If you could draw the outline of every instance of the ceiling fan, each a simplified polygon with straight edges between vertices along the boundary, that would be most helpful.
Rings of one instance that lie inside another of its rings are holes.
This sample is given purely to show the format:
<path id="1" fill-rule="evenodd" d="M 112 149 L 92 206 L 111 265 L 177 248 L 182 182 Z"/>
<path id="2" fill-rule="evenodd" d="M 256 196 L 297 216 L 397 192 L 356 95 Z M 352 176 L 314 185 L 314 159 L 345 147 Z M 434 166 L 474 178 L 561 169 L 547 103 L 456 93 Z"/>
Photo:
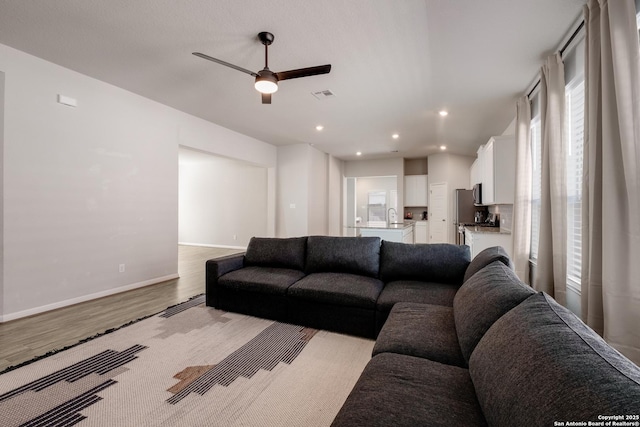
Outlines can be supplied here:
<path id="1" fill-rule="evenodd" d="M 331 68 L 331 64 L 279 72 L 272 72 L 268 67 L 268 46 L 272 44 L 274 40 L 274 34 L 267 32 L 260 32 L 257 37 L 265 47 L 265 67 L 260 71 L 256 73 L 241 67 L 199 52 L 193 52 L 193 55 L 203 58 L 240 71 L 255 77 L 255 88 L 262 94 L 262 104 L 271 104 L 271 94 L 278 90 L 278 82 L 284 80 L 330 73 Z"/>

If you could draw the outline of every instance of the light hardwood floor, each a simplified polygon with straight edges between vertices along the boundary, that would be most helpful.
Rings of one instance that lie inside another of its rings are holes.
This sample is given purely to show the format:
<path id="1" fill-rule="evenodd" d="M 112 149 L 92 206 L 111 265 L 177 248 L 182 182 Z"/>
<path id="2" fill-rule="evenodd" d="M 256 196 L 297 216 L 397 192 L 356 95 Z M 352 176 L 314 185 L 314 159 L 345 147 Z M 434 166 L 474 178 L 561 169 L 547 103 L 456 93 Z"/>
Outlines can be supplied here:
<path id="1" fill-rule="evenodd" d="M 10 366 L 16 365 L 55 350 L 74 344 L 83 339 L 127 323 L 133 320 L 160 312 L 170 306 L 187 300 L 191 297 L 205 292 L 205 260 L 241 252 L 240 250 L 187 246 L 179 245 L 178 271 L 180 278 L 117 294 L 32 316 L 0 324 L 0 372 Z"/>

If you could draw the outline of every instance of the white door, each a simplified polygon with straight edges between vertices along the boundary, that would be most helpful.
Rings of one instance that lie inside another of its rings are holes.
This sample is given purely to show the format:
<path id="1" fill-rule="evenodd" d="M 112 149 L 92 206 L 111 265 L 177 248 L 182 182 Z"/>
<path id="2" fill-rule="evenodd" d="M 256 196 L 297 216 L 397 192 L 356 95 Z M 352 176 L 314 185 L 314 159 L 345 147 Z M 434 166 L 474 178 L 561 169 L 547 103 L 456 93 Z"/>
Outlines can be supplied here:
<path id="1" fill-rule="evenodd" d="M 430 185 L 430 203 L 429 208 L 430 212 L 429 225 L 430 236 L 429 243 L 449 243 L 447 230 L 448 231 L 449 226 L 448 215 L 448 187 L 447 183 L 436 183 Z"/>

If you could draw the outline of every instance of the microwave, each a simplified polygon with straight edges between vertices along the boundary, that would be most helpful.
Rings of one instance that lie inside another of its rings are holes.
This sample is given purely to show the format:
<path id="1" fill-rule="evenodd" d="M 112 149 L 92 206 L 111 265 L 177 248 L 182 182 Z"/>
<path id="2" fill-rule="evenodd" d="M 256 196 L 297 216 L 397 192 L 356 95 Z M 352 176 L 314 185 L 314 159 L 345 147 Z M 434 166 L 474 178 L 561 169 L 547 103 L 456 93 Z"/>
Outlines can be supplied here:
<path id="1" fill-rule="evenodd" d="M 473 193 L 472 191 L 474 205 L 482 205 L 482 183 L 478 183 L 473 186 Z"/>

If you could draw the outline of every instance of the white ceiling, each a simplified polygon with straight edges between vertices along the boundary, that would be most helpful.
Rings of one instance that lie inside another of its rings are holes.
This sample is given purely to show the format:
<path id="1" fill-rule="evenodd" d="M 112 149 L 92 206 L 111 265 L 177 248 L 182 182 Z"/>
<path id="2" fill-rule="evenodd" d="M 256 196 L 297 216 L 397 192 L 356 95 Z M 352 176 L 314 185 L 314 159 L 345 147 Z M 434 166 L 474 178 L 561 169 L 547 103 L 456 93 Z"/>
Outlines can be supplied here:
<path id="1" fill-rule="evenodd" d="M 490 136 L 502 133 L 515 117 L 515 101 L 534 79 L 546 55 L 551 54 L 580 15 L 585 0 L 269 0 L 0 0 L 0 42 L 274 145 L 306 143 L 342 159 L 353 159 L 355 151 L 363 151 L 363 158 L 398 157 L 424 157 L 446 144 L 449 152 L 472 155 Z M 255 36 L 262 30 L 275 34 L 275 42 L 269 49 L 269 66 L 274 72 L 332 63 L 331 74 L 281 82 L 271 105 L 262 105 L 251 76 L 192 55 L 195 50 L 257 72 L 264 67 L 264 49 Z M 318 100 L 311 93 L 328 89 L 336 94 L 333 98 Z M 444 119 L 437 112 L 444 108 L 451 113 Z M 315 130 L 317 124 L 325 125 L 322 133 Z M 390 137 L 396 131 L 400 136 L 396 141 Z"/>

